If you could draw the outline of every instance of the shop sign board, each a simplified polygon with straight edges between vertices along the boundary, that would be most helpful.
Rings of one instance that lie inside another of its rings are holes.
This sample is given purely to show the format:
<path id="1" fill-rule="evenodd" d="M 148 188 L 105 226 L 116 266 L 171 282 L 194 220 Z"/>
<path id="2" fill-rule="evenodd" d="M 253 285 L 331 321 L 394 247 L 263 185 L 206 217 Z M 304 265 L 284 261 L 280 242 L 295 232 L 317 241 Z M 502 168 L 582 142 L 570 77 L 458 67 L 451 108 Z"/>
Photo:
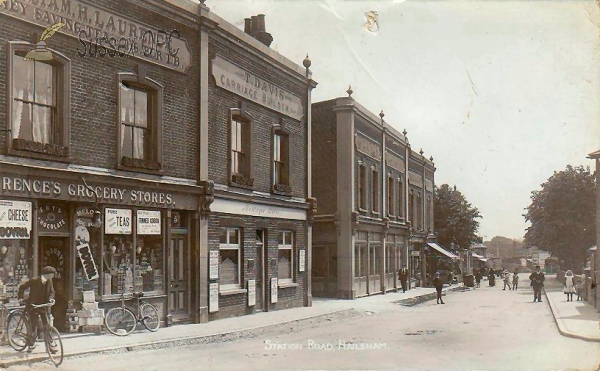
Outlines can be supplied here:
<path id="1" fill-rule="evenodd" d="M 76 234 L 76 246 L 77 252 L 85 272 L 87 280 L 90 281 L 99 278 L 97 267 L 95 263 L 89 242 L 90 238 L 89 232 L 87 228 L 83 226 L 77 226 L 75 234 Z"/>
<path id="2" fill-rule="evenodd" d="M 300 97 L 276 85 L 253 74 L 230 62 L 217 55 L 213 62 L 212 67 L 213 75 L 218 86 L 253 102 L 300 121 L 304 115 L 302 101 Z"/>
<path id="3" fill-rule="evenodd" d="M 305 270 L 305 257 L 306 251 L 305 249 L 301 249 L 300 251 L 299 249 L 299 270 L 300 272 L 304 272 Z"/>
<path id="4" fill-rule="evenodd" d="M 49 205 L 40 206 L 38 209 L 38 215 L 37 217 L 39 232 L 64 232 L 68 233 L 66 210 L 62 206 L 58 205 L 48 204 Z"/>
<path id="5" fill-rule="evenodd" d="M 219 251 L 209 251 L 209 279 L 218 279 L 219 277 Z"/>
<path id="6" fill-rule="evenodd" d="M 209 311 L 210 313 L 217 312 L 219 309 L 219 284 L 217 283 L 210 283 L 209 286 Z"/>
<path id="7" fill-rule="evenodd" d="M 273 277 L 272 279 L 271 277 L 271 303 L 277 303 L 278 299 L 278 279 L 277 277 Z"/>
<path id="8" fill-rule="evenodd" d="M 31 234 L 32 224 L 32 206 L 31 202 L 23 201 L 0 200 L 0 239 L 29 239 Z"/>
<path id="9" fill-rule="evenodd" d="M 256 303 L 256 280 L 248 280 L 248 306 L 254 306 Z"/>
<path id="10" fill-rule="evenodd" d="M 105 208 L 105 234 L 122 234 L 126 235 L 132 233 L 132 210 L 128 209 L 119 209 Z"/>
<path id="11" fill-rule="evenodd" d="M 160 211 L 142 210 L 137 210 L 137 228 L 136 230 L 138 235 L 161 235 L 161 215 Z"/>

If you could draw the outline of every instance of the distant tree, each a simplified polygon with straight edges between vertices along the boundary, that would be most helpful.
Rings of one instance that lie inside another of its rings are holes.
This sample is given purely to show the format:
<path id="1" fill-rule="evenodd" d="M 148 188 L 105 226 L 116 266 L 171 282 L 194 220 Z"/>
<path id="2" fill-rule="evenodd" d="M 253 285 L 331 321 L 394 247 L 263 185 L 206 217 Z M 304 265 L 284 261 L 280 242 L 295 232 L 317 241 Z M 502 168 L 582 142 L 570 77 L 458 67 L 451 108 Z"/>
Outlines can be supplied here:
<path id="1" fill-rule="evenodd" d="M 549 251 L 554 256 L 558 258 L 563 268 L 568 269 L 579 269 L 583 265 L 587 248 L 595 244 L 596 235 L 595 222 L 596 208 L 595 175 L 591 173 L 589 167 L 575 167 L 568 165 L 564 171 L 556 172 L 541 186 L 541 190 L 532 191 L 531 204 L 526 208 L 527 212 L 523 217 L 532 224 L 527 229 L 525 235 L 525 244 L 529 246 L 534 245 L 543 250 Z"/>
<path id="2" fill-rule="evenodd" d="M 488 256 L 494 255 L 503 258 L 507 258 L 516 256 L 520 256 L 521 251 L 524 245 L 522 240 L 517 240 L 502 236 L 495 236 L 489 241 L 483 242 L 487 247 Z"/>
<path id="3" fill-rule="evenodd" d="M 482 239 L 476 234 L 479 227 L 479 223 L 477 219 L 481 218 L 479 211 L 468 202 L 463 194 L 454 187 L 450 187 L 447 183 L 435 188 L 434 219 L 434 223 L 438 236 L 437 241 L 445 247 L 450 248 L 452 241 L 463 249 L 468 247 L 473 243 L 478 242 Z"/>

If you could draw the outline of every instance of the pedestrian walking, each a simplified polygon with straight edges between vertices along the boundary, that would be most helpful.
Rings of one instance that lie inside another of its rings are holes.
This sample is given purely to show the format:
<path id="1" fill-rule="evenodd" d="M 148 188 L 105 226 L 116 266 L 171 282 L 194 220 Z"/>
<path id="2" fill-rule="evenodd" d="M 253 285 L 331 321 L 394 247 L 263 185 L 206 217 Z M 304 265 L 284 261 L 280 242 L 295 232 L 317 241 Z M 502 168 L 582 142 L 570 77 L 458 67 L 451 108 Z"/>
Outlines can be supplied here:
<path id="1" fill-rule="evenodd" d="M 503 280 L 504 286 L 503 290 L 506 290 L 507 285 L 510 291 L 511 289 L 510 278 L 510 274 L 508 271 L 504 270 L 502 274 L 503 274 Z"/>
<path id="2" fill-rule="evenodd" d="M 584 300 L 583 297 L 583 293 L 585 289 L 586 278 L 584 273 L 579 277 L 577 287 L 577 301 Z"/>
<path id="3" fill-rule="evenodd" d="M 545 277 L 543 272 L 541 272 L 541 267 L 538 265 L 536 265 L 536 271 L 532 273 L 529 277 L 532 286 L 534 291 L 534 302 L 539 301 L 537 302 L 541 302 L 541 291 L 544 285 L 544 283 Z"/>
<path id="4" fill-rule="evenodd" d="M 482 273 L 480 269 L 477 269 L 475 275 L 476 284 L 476 288 L 480 288 L 480 284 L 482 277 Z"/>
<path id="5" fill-rule="evenodd" d="M 513 290 L 517 291 L 519 278 L 517 269 L 515 269 L 515 271 L 513 275 L 513 281 L 512 279 L 513 286 Z"/>
<path id="6" fill-rule="evenodd" d="M 439 272 L 437 272 L 433 281 L 433 283 L 437 293 L 437 304 L 445 304 L 442 299 L 442 295 L 443 281 L 441 280 Z"/>
<path id="7" fill-rule="evenodd" d="M 406 292 L 407 284 L 408 272 L 405 264 L 403 267 L 399 272 L 399 278 L 403 292 L 403 293 Z"/>
<path id="8" fill-rule="evenodd" d="M 495 286 L 495 275 L 494 270 L 490 268 L 489 273 L 488 271 L 488 276 L 489 286 L 491 287 Z"/>
<path id="9" fill-rule="evenodd" d="M 573 301 L 573 295 L 576 291 L 575 286 L 574 276 L 572 271 L 568 270 L 565 275 L 565 279 L 564 292 L 567 296 L 567 301 Z"/>

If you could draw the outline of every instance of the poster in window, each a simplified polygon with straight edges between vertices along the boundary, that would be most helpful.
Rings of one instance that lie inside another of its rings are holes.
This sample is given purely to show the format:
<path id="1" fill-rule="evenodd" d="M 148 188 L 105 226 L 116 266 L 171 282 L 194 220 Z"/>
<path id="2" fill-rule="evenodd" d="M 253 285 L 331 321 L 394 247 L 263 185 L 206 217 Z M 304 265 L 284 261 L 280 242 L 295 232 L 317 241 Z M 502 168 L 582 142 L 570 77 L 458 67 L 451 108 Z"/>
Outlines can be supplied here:
<path id="1" fill-rule="evenodd" d="M 115 234 L 128 235 L 132 233 L 132 210 L 128 209 L 119 209 L 105 208 L 105 234 Z"/>
<path id="2" fill-rule="evenodd" d="M 161 216 L 160 211 L 138 210 L 137 213 L 137 231 L 136 229 L 138 235 L 161 235 Z"/>
<path id="3" fill-rule="evenodd" d="M 304 272 L 305 270 L 305 257 L 306 251 L 305 249 L 301 249 L 300 251 L 299 249 L 299 270 L 300 272 Z"/>
<path id="4" fill-rule="evenodd" d="M 209 286 L 209 311 L 210 313 L 217 312 L 219 309 L 219 284 L 217 283 L 210 283 Z"/>
<path id="5" fill-rule="evenodd" d="M 271 279 L 271 303 L 277 303 L 278 299 L 278 278 L 274 277 L 272 278 Z"/>
<path id="6" fill-rule="evenodd" d="M 87 280 L 90 281 L 98 278 L 99 276 L 96 264 L 95 263 L 89 243 L 90 237 L 89 232 L 87 228 L 83 226 L 77 226 L 75 236 L 76 234 L 76 248 L 84 270 Z"/>
<path id="7" fill-rule="evenodd" d="M 219 252 L 217 251 L 209 251 L 209 279 L 218 279 L 219 277 Z"/>
<path id="8" fill-rule="evenodd" d="M 248 280 L 248 306 L 254 306 L 256 303 L 256 280 Z"/>
<path id="9" fill-rule="evenodd" d="M 30 239 L 32 224 L 31 216 L 32 214 L 32 202 L 5 200 L 0 200 L 0 238 L 11 239 Z"/>

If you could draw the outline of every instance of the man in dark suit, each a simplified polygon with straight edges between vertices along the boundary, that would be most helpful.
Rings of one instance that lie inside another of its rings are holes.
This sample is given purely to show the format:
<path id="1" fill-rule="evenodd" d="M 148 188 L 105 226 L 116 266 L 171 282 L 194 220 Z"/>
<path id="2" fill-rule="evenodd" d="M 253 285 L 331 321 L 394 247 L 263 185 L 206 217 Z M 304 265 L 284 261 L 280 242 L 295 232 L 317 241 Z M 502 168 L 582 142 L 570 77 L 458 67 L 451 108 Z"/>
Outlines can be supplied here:
<path id="1" fill-rule="evenodd" d="M 33 330 L 38 328 L 38 322 L 40 317 L 45 328 L 48 324 L 48 319 L 44 312 L 40 313 L 40 309 L 32 309 L 31 304 L 39 305 L 49 303 L 54 303 L 55 293 L 52 280 L 57 271 L 54 267 L 47 266 L 42 269 L 41 277 L 35 277 L 24 283 L 19 287 L 18 296 L 19 300 L 23 302 L 25 290 L 29 288 L 29 295 L 27 300 L 25 300 L 26 306 L 24 311 L 29 312 L 31 328 Z M 29 347 L 28 352 L 31 352 L 35 347 L 35 337 L 29 340 Z M 47 307 L 42 309 L 48 313 L 49 313 L 51 307 Z"/>
<path id="2" fill-rule="evenodd" d="M 539 269 L 541 269 L 539 265 L 536 266 L 536 271 L 532 273 L 529 277 L 532 286 L 534 291 L 534 302 L 539 301 L 537 302 L 541 302 L 541 291 L 544 285 L 544 282 L 545 278 L 544 273 Z"/>
<path id="3" fill-rule="evenodd" d="M 440 277 L 440 273 L 436 271 L 435 277 L 433 281 L 433 284 L 436 290 L 437 294 L 437 304 L 445 304 L 443 301 L 442 296 L 443 282 Z"/>
<path id="4" fill-rule="evenodd" d="M 403 293 L 406 291 L 407 285 L 408 272 L 405 264 L 403 267 L 399 272 L 399 278 L 403 292 Z"/>

